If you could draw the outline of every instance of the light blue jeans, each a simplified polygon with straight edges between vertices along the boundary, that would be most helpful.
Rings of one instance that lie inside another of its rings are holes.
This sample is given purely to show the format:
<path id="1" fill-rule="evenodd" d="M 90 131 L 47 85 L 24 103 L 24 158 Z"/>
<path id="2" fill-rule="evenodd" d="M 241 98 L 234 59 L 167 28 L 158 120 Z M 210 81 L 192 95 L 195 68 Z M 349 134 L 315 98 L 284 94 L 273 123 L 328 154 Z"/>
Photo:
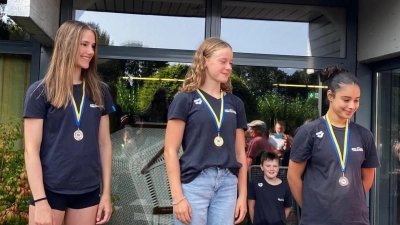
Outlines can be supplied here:
<path id="1" fill-rule="evenodd" d="M 215 167 L 211 167 L 202 171 L 193 181 L 187 184 L 182 184 L 183 193 L 190 205 L 192 212 L 191 225 L 234 225 L 234 213 L 236 205 L 237 195 L 237 186 L 238 180 L 236 176 L 231 173 L 228 169 L 223 169 Z M 184 225 L 181 222 L 174 217 L 174 225 Z"/>

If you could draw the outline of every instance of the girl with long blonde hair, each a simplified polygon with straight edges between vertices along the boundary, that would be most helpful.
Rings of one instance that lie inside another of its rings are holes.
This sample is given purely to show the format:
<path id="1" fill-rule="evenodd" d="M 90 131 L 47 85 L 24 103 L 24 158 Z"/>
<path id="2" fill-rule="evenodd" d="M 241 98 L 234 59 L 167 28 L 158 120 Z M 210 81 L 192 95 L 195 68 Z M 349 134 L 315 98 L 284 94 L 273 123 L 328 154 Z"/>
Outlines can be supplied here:
<path id="1" fill-rule="evenodd" d="M 111 198 L 110 194 L 111 176 L 111 159 L 112 155 L 108 114 L 115 111 L 111 97 L 106 85 L 102 82 L 97 74 L 97 34 L 91 27 L 84 23 L 77 21 L 69 21 L 61 25 L 55 38 L 53 55 L 45 78 L 32 84 L 26 94 L 24 105 L 24 114 L 25 162 L 32 194 L 29 210 L 29 224 L 46 225 L 104 224 L 109 220 L 111 213 Z M 102 192 L 100 196 L 100 184 L 102 184 Z"/>
<path id="2" fill-rule="evenodd" d="M 169 108 L 164 152 L 168 176 L 173 202 L 173 207 L 175 224 L 193 224 L 226 225 L 239 224 L 244 218 L 247 211 L 246 199 L 247 195 L 247 167 L 246 163 L 244 131 L 247 127 L 245 112 L 243 102 L 237 97 L 231 93 L 232 89 L 230 78 L 232 67 L 233 54 L 231 46 L 227 43 L 217 38 L 209 38 L 204 41 L 194 55 L 193 62 L 187 74 L 179 93 L 175 97 Z M 177 152 L 182 144 L 183 154 L 179 160 Z"/>

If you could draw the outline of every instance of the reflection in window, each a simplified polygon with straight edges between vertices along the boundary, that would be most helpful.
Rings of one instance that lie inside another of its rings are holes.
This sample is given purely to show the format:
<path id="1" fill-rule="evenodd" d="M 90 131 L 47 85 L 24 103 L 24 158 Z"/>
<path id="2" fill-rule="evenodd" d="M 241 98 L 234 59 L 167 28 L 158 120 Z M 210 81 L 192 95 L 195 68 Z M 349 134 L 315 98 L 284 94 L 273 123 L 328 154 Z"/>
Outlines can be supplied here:
<path id="1" fill-rule="evenodd" d="M 104 45 L 125 46 L 176 49 L 183 49 L 194 50 L 200 45 L 204 38 L 205 26 L 205 5 L 202 0 L 195 3 L 189 3 L 183 0 L 181 1 L 125 1 L 126 4 L 121 3 L 124 1 L 114 1 L 114 4 L 104 4 L 102 0 L 90 5 L 78 3 L 75 4 L 75 19 L 93 24 L 99 29 L 105 38 L 99 44 Z M 106 3 L 110 1 L 103 1 Z"/>
<path id="2" fill-rule="evenodd" d="M 346 22 L 345 10 L 340 8 L 295 5 L 231 1 L 223 1 L 221 28 L 221 38 L 229 42 L 232 46 L 235 52 L 288 55 L 328 57 L 345 57 L 346 29 Z"/>
<path id="3" fill-rule="evenodd" d="M 307 119 L 313 119 L 319 116 L 323 110 L 322 102 L 324 86 L 318 77 L 319 73 L 312 70 L 288 68 L 241 66 L 234 65 L 231 79 L 233 87 L 233 93 L 244 101 L 248 120 L 260 119 L 272 126 L 276 120 L 285 120 L 294 127 L 301 125 Z M 130 60 L 100 59 L 98 69 L 99 73 L 103 80 L 110 85 L 114 99 L 117 104 L 121 114 L 128 116 L 126 123 L 131 125 L 138 122 L 166 123 L 166 113 L 168 106 L 181 85 L 189 66 L 188 64 L 154 61 Z M 120 128 L 125 124 L 114 124 Z"/>
<path id="4" fill-rule="evenodd" d="M 111 223 L 120 224 L 152 224 L 152 220 L 162 220 L 166 224 L 172 224 L 172 214 L 156 215 L 152 213 L 162 206 L 171 207 L 171 202 L 163 157 L 163 149 L 168 107 L 176 94 L 189 68 L 188 64 L 169 62 L 134 60 L 100 59 L 98 69 L 102 79 L 108 83 L 118 112 L 110 115 L 113 149 L 113 193 L 121 199 L 115 203 L 117 209 L 111 219 Z M 321 111 L 323 85 L 319 80 L 318 73 L 313 70 L 286 68 L 246 66 L 238 66 L 234 65 L 231 77 L 233 88 L 233 93 L 244 101 L 248 121 L 259 119 L 265 121 L 271 129 L 277 120 L 283 120 L 286 124 L 286 133 L 291 134 L 307 119 L 314 119 L 318 117 Z M 165 209 L 172 213 L 172 208 Z"/>
<path id="5" fill-rule="evenodd" d="M 28 41 L 30 37 L 27 33 L 10 18 L 7 16 L 6 11 L 6 4 L 1 4 L 0 2 L 0 40 L 9 40 L 24 41 Z"/>
<path id="6" fill-rule="evenodd" d="M 286 125 L 286 131 L 293 136 L 294 131 L 308 119 L 314 119 L 318 117 L 323 109 L 322 99 L 324 87 L 319 80 L 319 73 L 313 70 L 269 67 L 243 66 L 233 66 L 233 74 L 238 77 L 240 81 L 246 85 L 247 89 L 245 93 L 241 92 L 236 94 L 242 99 L 245 104 L 247 117 L 249 121 L 256 119 L 262 120 L 267 123 L 268 127 L 272 128 L 276 121 L 285 121 Z M 234 92 L 238 87 L 233 82 Z"/>

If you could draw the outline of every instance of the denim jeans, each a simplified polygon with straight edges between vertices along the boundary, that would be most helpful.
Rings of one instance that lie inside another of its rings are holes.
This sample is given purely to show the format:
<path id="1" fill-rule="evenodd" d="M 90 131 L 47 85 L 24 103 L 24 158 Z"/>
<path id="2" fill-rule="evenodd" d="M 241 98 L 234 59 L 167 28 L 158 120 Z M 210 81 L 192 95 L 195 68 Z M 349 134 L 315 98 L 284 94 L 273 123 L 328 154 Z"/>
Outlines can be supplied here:
<path id="1" fill-rule="evenodd" d="M 211 167 L 206 169 L 205 169 L 191 182 L 187 184 L 182 184 L 183 193 L 190 205 L 192 212 L 191 225 L 234 225 L 234 213 L 236 205 L 237 195 L 237 186 L 238 180 L 236 176 L 231 173 L 228 169 L 223 169 L 215 167 Z M 174 225 L 184 225 L 181 222 L 174 217 Z"/>

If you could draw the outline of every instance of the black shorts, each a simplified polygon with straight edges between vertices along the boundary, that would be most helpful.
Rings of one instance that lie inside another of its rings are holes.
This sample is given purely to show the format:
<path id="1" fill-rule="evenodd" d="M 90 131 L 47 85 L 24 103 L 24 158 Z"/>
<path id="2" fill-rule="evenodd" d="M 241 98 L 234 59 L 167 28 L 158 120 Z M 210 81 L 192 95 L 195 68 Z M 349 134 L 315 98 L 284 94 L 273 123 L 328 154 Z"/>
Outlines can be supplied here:
<path id="1" fill-rule="evenodd" d="M 57 210 L 64 211 L 68 208 L 75 209 L 81 209 L 91 207 L 99 204 L 100 200 L 100 187 L 95 190 L 87 193 L 81 194 L 59 194 L 45 189 L 45 192 L 47 200 L 51 208 Z M 35 204 L 33 200 L 32 195 L 30 199 L 30 204 L 34 206 Z"/>

